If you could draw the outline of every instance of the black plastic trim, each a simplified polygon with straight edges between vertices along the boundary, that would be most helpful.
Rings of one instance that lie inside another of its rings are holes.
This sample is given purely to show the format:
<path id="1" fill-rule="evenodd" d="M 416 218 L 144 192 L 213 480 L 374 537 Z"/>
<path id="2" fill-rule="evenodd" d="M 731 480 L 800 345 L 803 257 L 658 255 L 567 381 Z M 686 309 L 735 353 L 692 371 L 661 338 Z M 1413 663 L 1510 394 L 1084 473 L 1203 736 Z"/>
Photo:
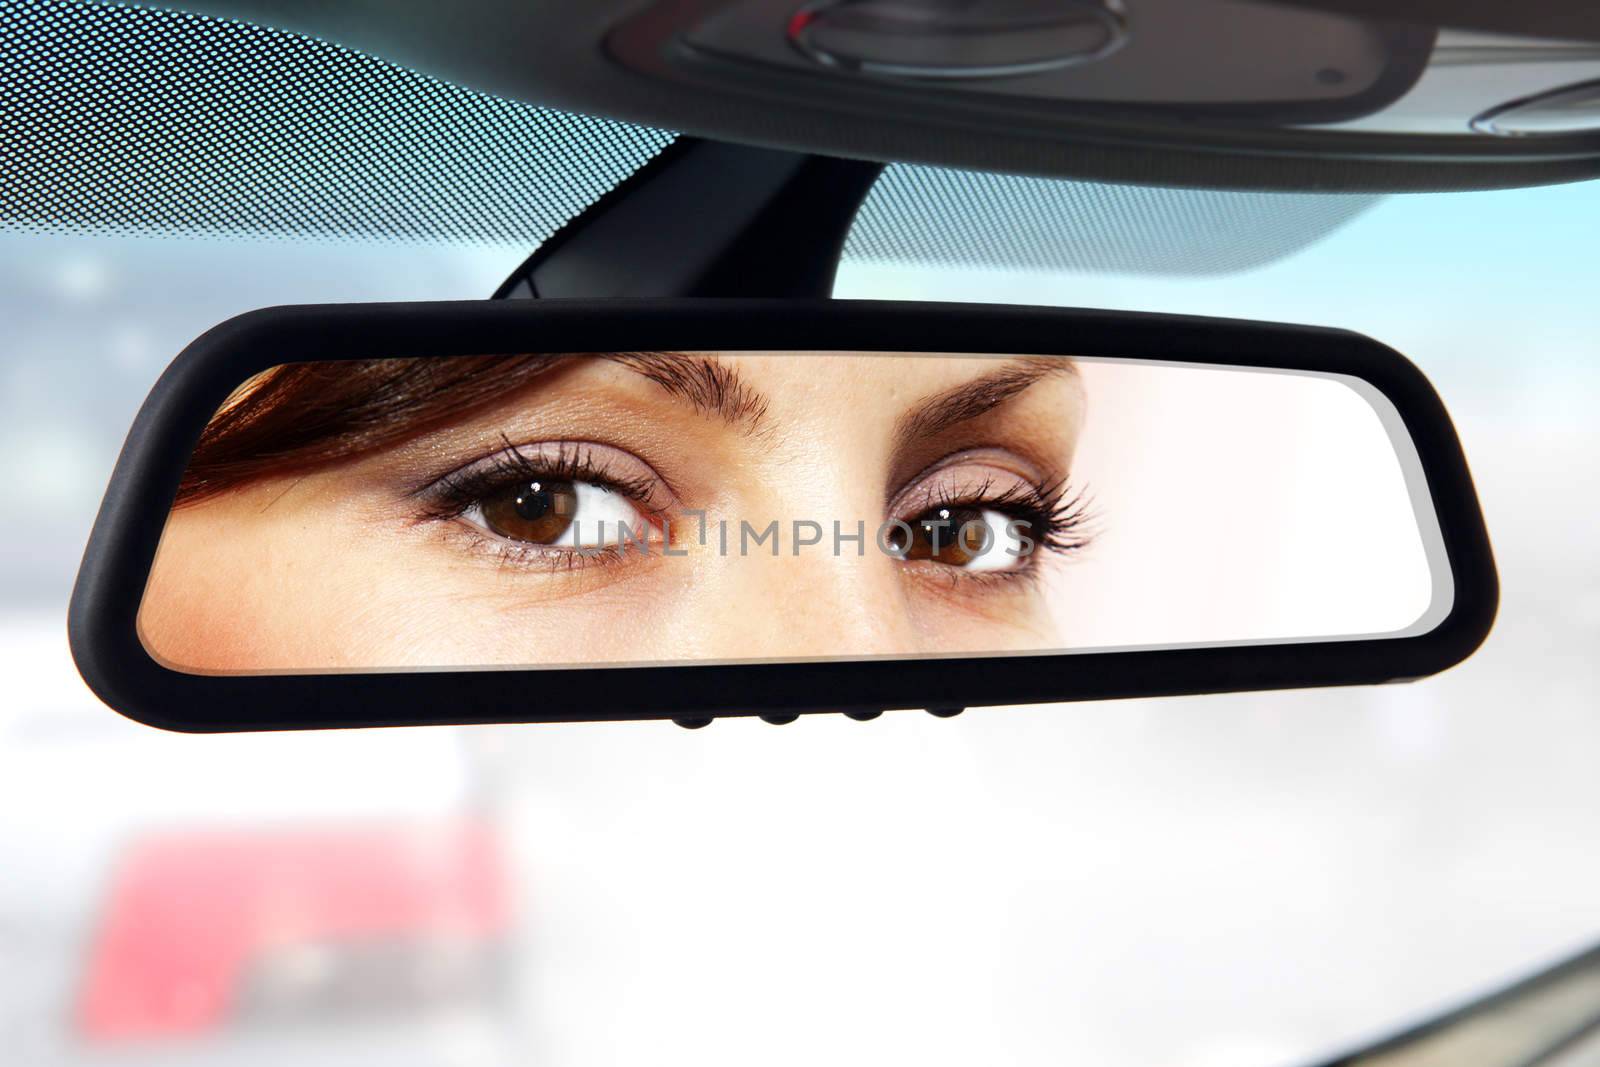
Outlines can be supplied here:
<path id="1" fill-rule="evenodd" d="M 494 292 L 494 299 L 703 297 L 824 298 L 831 295 L 841 254 L 855 216 L 883 169 L 882 164 L 799 154 L 681 137 L 544 241 Z"/>
<path id="2" fill-rule="evenodd" d="M 1430 675 L 1460 662 L 1484 641 L 1499 599 L 1495 567 L 1471 478 L 1446 410 L 1425 377 L 1403 356 L 1369 338 L 1338 330 L 1217 319 L 1085 310 L 865 301 L 687 300 L 511 300 L 439 303 L 295 306 L 253 311 L 219 325 L 192 343 L 162 375 L 135 420 L 96 519 L 68 612 L 71 649 L 85 681 L 107 704 L 144 724 L 195 732 L 489 722 L 632 720 L 1013 704 L 1388 682 Z M 208 677 L 165 669 L 146 652 L 134 628 L 140 600 L 179 481 L 200 432 L 220 404 L 243 379 L 286 359 L 317 360 L 634 349 L 1008 352 L 1128 358 L 1339 373 L 1364 379 L 1392 401 L 1413 439 L 1436 511 L 1455 588 L 1453 608 L 1434 631 L 1406 637 L 1219 648 L 980 658 L 539 670 L 533 689 L 527 672 L 504 670 Z"/>

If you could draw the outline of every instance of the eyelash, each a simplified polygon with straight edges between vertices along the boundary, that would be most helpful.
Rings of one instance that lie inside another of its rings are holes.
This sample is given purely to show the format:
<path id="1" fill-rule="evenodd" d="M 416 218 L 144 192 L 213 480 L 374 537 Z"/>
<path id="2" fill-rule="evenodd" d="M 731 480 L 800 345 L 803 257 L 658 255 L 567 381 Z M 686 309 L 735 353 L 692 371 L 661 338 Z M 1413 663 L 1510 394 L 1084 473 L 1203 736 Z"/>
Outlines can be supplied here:
<path id="1" fill-rule="evenodd" d="M 1070 556 L 1086 548 L 1093 540 L 1095 515 L 1089 495 L 1063 480 L 1016 485 L 992 495 L 993 480 L 986 481 L 975 491 L 956 494 L 929 492 L 914 513 L 905 517 L 907 522 L 938 509 L 979 508 L 1001 512 L 1013 520 L 1023 522 L 1037 546 L 1061 555 Z M 1003 580 L 1036 573 L 1036 566 L 1030 565 L 1017 570 L 965 574 L 958 568 L 947 568 L 957 576 L 985 580 Z"/>
<path id="2" fill-rule="evenodd" d="M 541 567 L 555 572 L 623 561 L 627 547 L 608 544 L 584 554 L 566 548 L 518 542 L 491 534 L 461 519 L 488 497 L 516 482 L 537 479 L 592 483 L 615 493 L 636 505 L 649 521 L 655 519 L 665 511 L 659 500 L 662 489 L 653 479 L 620 475 L 583 443 L 561 442 L 532 458 L 502 435 L 503 448 L 494 455 L 439 478 L 412 494 L 422 503 L 421 521 L 457 520 L 458 533 L 468 539 L 472 549 L 492 554 L 499 563 L 511 567 Z"/>
<path id="3" fill-rule="evenodd" d="M 502 451 L 464 469 L 444 476 L 417 492 L 423 503 L 426 519 L 456 519 L 486 497 L 514 482 L 540 478 L 554 480 L 591 483 L 623 496 L 652 518 L 663 511 L 656 501 L 660 494 L 657 484 L 648 478 L 631 478 L 618 475 L 580 443 L 557 443 L 555 455 L 531 459 L 505 438 Z"/>
<path id="4" fill-rule="evenodd" d="M 423 506 L 422 520 L 457 520 L 489 496 L 515 482 L 539 478 L 596 484 L 629 500 L 651 521 L 663 515 L 660 486 L 653 478 L 621 476 L 583 443 L 560 442 L 553 453 L 531 457 L 503 436 L 503 449 L 488 458 L 441 477 L 414 493 Z M 976 491 L 953 494 L 929 492 L 907 521 L 940 508 L 979 508 L 997 511 L 1025 524 L 1037 546 L 1061 555 L 1073 555 L 1091 543 L 1093 512 L 1087 495 L 1062 481 L 1026 483 L 992 494 L 992 481 L 985 481 Z M 620 561 L 625 553 L 607 545 L 586 556 L 569 550 L 515 542 L 473 529 L 470 534 L 476 544 L 493 551 L 504 564 L 540 564 L 553 570 Z M 1000 581 L 1037 574 L 1036 564 L 1014 570 L 967 574 L 962 568 L 945 568 L 955 580 Z"/>

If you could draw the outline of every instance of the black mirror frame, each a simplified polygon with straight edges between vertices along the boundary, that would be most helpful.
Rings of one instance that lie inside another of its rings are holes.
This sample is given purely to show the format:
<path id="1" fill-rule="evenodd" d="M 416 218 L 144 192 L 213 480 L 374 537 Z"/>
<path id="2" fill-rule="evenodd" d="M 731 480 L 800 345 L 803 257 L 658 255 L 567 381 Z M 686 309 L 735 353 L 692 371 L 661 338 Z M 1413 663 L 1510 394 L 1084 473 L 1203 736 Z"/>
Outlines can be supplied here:
<path id="1" fill-rule="evenodd" d="M 1399 353 L 1367 337 L 1339 330 L 1219 319 L 1089 310 L 876 301 L 673 299 L 492 301 L 280 307 L 247 313 L 211 329 L 183 351 L 157 382 L 129 433 L 94 525 L 71 600 L 68 629 L 72 653 L 87 684 L 107 705 L 140 722 L 173 730 L 201 732 L 440 724 L 681 719 L 841 711 L 861 717 L 894 707 L 935 709 L 1393 682 L 1428 676 L 1464 660 L 1490 632 L 1498 601 L 1498 580 L 1474 487 L 1449 416 L 1425 376 Z M 645 349 L 664 350 L 826 350 L 1054 354 L 1339 373 L 1365 380 L 1392 401 L 1415 444 L 1439 523 L 1456 593 L 1450 611 L 1436 629 L 1412 636 L 1210 648 L 943 659 L 548 669 L 537 671 L 540 707 L 528 707 L 530 672 L 498 669 L 254 676 L 190 675 L 163 667 L 146 652 L 135 630 L 138 608 L 176 490 L 199 434 L 227 395 L 248 376 L 287 361 L 448 355 Z"/>

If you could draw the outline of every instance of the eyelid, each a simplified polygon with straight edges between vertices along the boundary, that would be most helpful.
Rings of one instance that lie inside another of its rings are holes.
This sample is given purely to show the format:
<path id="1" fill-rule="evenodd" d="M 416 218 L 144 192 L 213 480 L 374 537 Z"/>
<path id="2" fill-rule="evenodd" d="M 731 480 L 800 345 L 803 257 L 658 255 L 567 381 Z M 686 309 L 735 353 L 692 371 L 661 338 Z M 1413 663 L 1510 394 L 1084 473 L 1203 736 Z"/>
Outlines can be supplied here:
<path id="1" fill-rule="evenodd" d="M 1002 449 L 987 447 L 965 450 L 943 457 L 918 472 L 890 497 L 886 509 L 888 515 L 896 517 L 917 513 L 930 507 L 968 501 L 980 502 L 986 497 L 1033 489 L 1054 480 L 1039 473 L 1019 457 Z"/>
<path id="2" fill-rule="evenodd" d="M 410 493 L 439 514 L 459 514 L 476 499 L 511 480 L 533 472 L 548 477 L 597 483 L 633 501 L 652 518 L 674 507 L 677 498 L 669 483 L 649 463 L 628 451 L 602 442 L 562 440 L 515 444 L 503 437 L 504 446 L 433 478 Z M 456 507 L 454 512 L 440 510 L 442 506 Z"/>
<path id="3" fill-rule="evenodd" d="M 569 545 L 522 542 L 494 532 L 480 517 L 485 498 L 530 475 L 593 484 L 627 502 L 651 529 L 645 535 L 652 540 L 660 528 L 656 522 L 676 499 L 662 477 L 645 461 L 617 447 L 586 441 L 548 441 L 514 445 L 507 439 L 504 447 L 436 477 L 411 492 L 423 508 L 417 522 L 445 521 L 439 524 L 456 545 L 469 549 L 469 554 L 507 568 L 537 568 L 553 572 L 572 572 L 634 559 L 637 555 L 620 542 L 584 548 Z"/>
<path id="4" fill-rule="evenodd" d="M 1065 555 L 1076 554 L 1090 544 L 1098 535 L 1096 516 L 1085 493 L 1072 487 L 1065 476 L 1040 476 L 1037 467 L 1005 449 L 987 447 L 953 453 L 926 467 L 897 492 L 890 502 L 888 516 L 908 522 L 934 508 L 968 506 L 1026 518 L 1031 526 L 1030 536 L 1037 547 Z M 963 568 L 949 568 L 975 579 L 1016 575 L 1034 571 L 1041 555 L 1036 551 L 1029 554 L 1028 566 L 1014 570 L 970 574 Z"/>
<path id="5" fill-rule="evenodd" d="M 572 523 L 554 540 L 538 546 L 553 551 L 581 549 L 596 550 L 622 542 L 621 526 L 625 525 L 635 536 L 648 540 L 655 540 L 660 530 L 647 514 L 634 501 L 597 483 L 576 482 L 577 511 Z M 484 513 L 484 501 L 475 500 L 458 517 L 494 539 L 520 544 L 539 544 L 518 539 L 495 531 Z M 595 543 L 579 543 L 576 538 L 587 536 L 606 536 L 608 531 L 615 535 L 610 541 Z M 631 514 L 624 518 L 603 513 L 609 509 L 614 509 L 618 503 Z M 600 515 L 585 514 L 596 510 L 602 511 Z"/>
<path id="6" fill-rule="evenodd" d="M 513 541 L 494 534 L 477 525 L 465 522 L 446 523 L 452 537 L 469 549 L 470 554 L 486 558 L 493 564 L 506 568 L 537 568 L 551 572 L 574 572 L 643 558 L 623 546 L 611 544 L 586 552 L 577 551 L 571 548 L 549 546 Z"/>

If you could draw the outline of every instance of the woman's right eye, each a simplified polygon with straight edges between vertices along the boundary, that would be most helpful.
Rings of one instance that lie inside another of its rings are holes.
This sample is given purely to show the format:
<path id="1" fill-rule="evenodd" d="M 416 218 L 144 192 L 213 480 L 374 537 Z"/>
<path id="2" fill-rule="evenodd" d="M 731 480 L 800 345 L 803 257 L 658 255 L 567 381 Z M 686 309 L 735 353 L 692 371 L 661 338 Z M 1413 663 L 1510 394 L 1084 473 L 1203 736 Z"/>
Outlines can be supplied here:
<path id="1" fill-rule="evenodd" d="M 893 527 L 887 541 L 901 558 L 911 561 L 930 561 L 974 571 L 1021 570 L 1026 563 L 1025 554 L 1012 528 L 1015 521 L 1006 513 L 976 505 L 933 508 L 900 527 Z"/>
<path id="2" fill-rule="evenodd" d="M 637 507 L 608 487 L 592 482 L 533 477 L 511 482 L 480 497 L 462 516 L 474 525 L 506 540 L 528 544 L 559 547 L 599 547 L 618 544 L 623 538 L 622 526 L 629 527 L 629 537 L 643 544 L 651 527 Z"/>

